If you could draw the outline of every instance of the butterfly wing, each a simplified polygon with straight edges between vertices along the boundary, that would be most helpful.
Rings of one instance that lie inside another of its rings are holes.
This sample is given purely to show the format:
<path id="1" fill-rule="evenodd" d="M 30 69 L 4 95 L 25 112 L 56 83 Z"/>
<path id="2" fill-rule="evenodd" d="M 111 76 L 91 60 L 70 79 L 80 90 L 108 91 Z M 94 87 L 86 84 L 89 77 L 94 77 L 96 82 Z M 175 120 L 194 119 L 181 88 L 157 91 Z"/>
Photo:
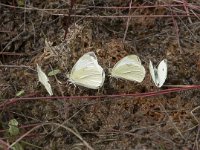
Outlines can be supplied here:
<path id="1" fill-rule="evenodd" d="M 114 68 L 122 66 L 126 64 L 131 64 L 129 63 L 137 65 L 141 65 L 141 62 L 138 56 L 134 55 L 129 55 L 123 58 L 119 61 L 117 62 L 113 68 L 114 70 Z"/>
<path id="2" fill-rule="evenodd" d="M 165 60 L 162 60 L 158 66 L 158 76 L 159 82 L 158 87 L 164 86 L 163 85 L 167 77 L 167 59 L 163 59 Z"/>
<path id="3" fill-rule="evenodd" d="M 145 76 L 145 70 L 141 63 L 141 62 L 138 56 L 134 55 L 130 55 L 123 58 L 115 64 L 115 65 L 111 71 L 111 76 L 114 77 L 128 80 L 133 81 L 142 82 Z"/>
<path id="4" fill-rule="evenodd" d="M 158 82 L 159 84 L 158 80 L 157 69 L 153 67 L 153 65 L 150 59 L 149 68 L 152 79 L 156 86 L 158 86 Z"/>
<path id="5" fill-rule="evenodd" d="M 42 83 L 49 94 L 49 95 L 53 95 L 53 94 L 50 83 L 49 84 L 49 80 L 45 73 L 44 73 L 41 68 L 37 63 L 37 67 L 38 77 L 39 81 Z"/>
<path id="6" fill-rule="evenodd" d="M 97 89 L 103 85 L 105 78 L 105 74 L 102 67 L 98 64 L 96 56 L 94 53 L 95 52 L 89 52 L 85 54 L 77 61 L 77 62 L 72 69 L 71 73 L 69 78 L 71 82 L 76 84 L 79 85 L 89 88 L 93 89 Z"/>

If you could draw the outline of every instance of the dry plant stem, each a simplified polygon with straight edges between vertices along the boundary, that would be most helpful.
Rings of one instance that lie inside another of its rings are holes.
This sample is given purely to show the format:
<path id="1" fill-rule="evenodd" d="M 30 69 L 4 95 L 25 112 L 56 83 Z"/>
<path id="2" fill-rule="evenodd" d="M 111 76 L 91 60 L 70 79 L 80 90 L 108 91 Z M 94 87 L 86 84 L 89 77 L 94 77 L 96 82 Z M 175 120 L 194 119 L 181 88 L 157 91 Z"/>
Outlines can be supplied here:
<path id="1" fill-rule="evenodd" d="M 36 123 L 25 125 L 20 126 L 19 129 L 23 129 L 32 128 L 41 124 L 41 121 L 40 123 Z M 0 133 L 3 133 L 7 131 L 6 129 L 2 129 L 4 130 L 0 130 Z M 0 138 L 0 139 L 4 139 L 2 138 Z"/>
<path id="2" fill-rule="evenodd" d="M 0 140 L 0 148 L 2 148 L 4 150 L 8 150 L 10 145 L 1 139 Z"/>
<path id="3" fill-rule="evenodd" d="M 195 85 L 163 85 L 163 87 L 173 87 L 173 88 L 177 87 L 175 88 L 180 87 L 178 88 L 182 87 L 181 88 L 189 87 L 193 87 Z"/>
<path id="4" fill-rule="evenodd" d="M 153 130 L 149 129 L 153 132 L 151 133 L 154 133 L 153 135 L 155 135 L 159 137 L 160 138 L 164 139 L 164 140 L 169 142 L 173 144 L 174 146 L 176 143 L 174 141 L 164 136 L 159 134 L 160 133 L 155 133 L 154 134 L 155 130 Z"/>
<path id="5" fill-rule="evenodd" d="M 200 131 L 200 125 L 199 123 L 197 134 L 195 139 L 195 143 L 193 147 L 193 150 L 199 150 L 199 142 L 198 142 Z M 196 145 L 196 149 L 195 147 Z"/>
<path id="6" fill-rule="evenodd" d="M 192 21 L 190 17 L 188 8 L 187 5 L 188 7 L 187 2 L 186 0 L 183 0 L 183 5 L 185 10 L 188 15 L 188 19 L 191 24 L 192 24 Z"/>
<path id="7" fill-rule="evenodd" d="M 197 122 L 199 125 L 200 123 L 200 122 L 194 114 L 194 110 L 195 111 L 198 109 L 200 109 L 200 106 L 198 106 L 195 108 L 190 112 L 191 114 Z"/>
<path id="8" fill-rule="evenodd" d="M 9 41 L 8 43 L 3 49 L 1 52 L 4 52 L 6 48 L 16 40 L 18 39 L 16 38 L 19 38 L 24 32 L 23 30 L 22 32 L 18 34 L 11 40 L 10 39 L 10 43 Z"/>
<path id="9" fill-rule="evenodd" d="M 196 14 L 193 10 L 189 10 L 197 17 L 200 21 L 200 17 L 197 15 Z"/>
<path id="10" fill-rule="evenodd" d="M 182 54 L 182 50 L 180 44 L 179 34 L 179 30 L 177 22 L 174 17 L 174 15 L 171 9 L 172 18 L 175 30 L 176 34 L 177 44 L 178 42 L 179 50 L 180 54 Z"/>
<path id="11" fill-rule="evenodd" d="M 33 32 L 33 39 L 34 43 L 33 41 L 34 45 L 36 42 L 36 37 L 35 39 L 36 35 L 36 32 L 34 23 L 31 21 L 31 22 L 33 29 L 32 28 Z"/>
<path id="12" fill-rule="evenodd" d="M 199 142 L 198 141 L 200 129 L 200 125 L 198 125 L 198 129 L 194 143 L 194 144 L 192 148 L 192 150 L 199 150 Z"/>
<path id="13" fill-rule="evenodd" d="M 195 35 L 184 22 L 181 18 L 178 17 L 178 18 L 183 25 L 182 29 L 183 27 L 187 28 L 185 29 L 188 30 L 188 31 L 191 35 L 191 37 L 197 40 L 198 40 L 198 37 L 196 36 Z M 184 29 L 183 28 L 183 30 L 184 30 Z"/>
<path id="14" fill-rule="evenodd" d="M 28 56 L 28 54 L 23 53 L 9 52 L 0 52 L 0 55 L 5 55 L 18 56 Z"/>
<path id="15" fill-rule="evenodd" d="M 24 97 L 18 98 L 6 99 L 2 99 L 4 102 L 0 104 L 0 110 L 8 106 L 9 105 L 16 103 L 20 101 L 38 100 L 49 100 L 66 99 L 82 99 L 80 100 L 87 99 L 96 99 L 101 100 L 103 98 L 109 98 L 105 101 L 103 102 L 110 101 L 112 97 L 112 99 L 122 97 L 130 97 L 134 98 L 149 97 L 161 95 L 168 94 L 174 92 L 189 90 L 194 89 L 199 89 L 200 87 L 200 85 L 193 85 L 195 86 L 191 86 L 182 88 L 172 88 L 164 90 L 153 92 L 142 93 L 130 94 L 122 94 L 108 95 L 90 96 L 59 96 L 37 97 Z"/>
<path id="16" fill-rule="evenodd" d="M 8 147 L 8 149 L 13 147 L 16 143 L 20 142 L 22 139 L 35 130 L 43 126 L 50 125 L 58 126 L 63 128 L 75 135 L 78 139 L 82 141 L 85 146 L 90 150 L 94 150 L 81 136 L 70 128 L 67 127 L 57 123 L 52 122 L 50 123 L 43 123 L 33 128 L 24 134 L 20 137 Z"/>
<path id="17" fill-rule="evenodd" d="M 26 129 L 27 131 L 27 128 L 32 128 L 41 124 L 42 121 L 39 121 L 31 117 L 27 117 L 30 118 L 33 120 L 39 122 L 37 123 L 25 125 L 23 125 L 18 128 L 22 129 Z M 82 108 L 75 113 L 61 124 L 61 125 L 65 126 L 64 125 L 68 122 L 74 117 L 80 113 L 83 109 L 85 109 L 86 106 L 83 106 Z M 58 126 L 50 132 L 47 134 L 52 134 L 54 132 L 61 127 L 59 126 Z M 7 131 L 4 129 L 2 130 L 0 130 L 0 133 L 3 133 Z M 83 133 L 87 133 L 85 132 L 80 132 Z M 89 133 L 93 133 L 95 132 L 91 132 Z M 11 113 L 13 113 L 12 110 Z M 0 140 L 2 139 L 1 137 Z M 20 115 L 19 113 L 18 115 Z"/>
<path id="18" fill-rule="evenodd" d="M 136 6 L 131 6 L 131 9 L 141 9 L 139 8 L 143 9 L 148 8 L 152 8 L 167 7 L 171 6 L 174 7 L 184 7 L 183 3 L 179 4 L 166 4 L 154 5 L 150 5 L 142 6 L 144 5 Z M 88 8 L 103 9 L 127 9 L 130 7 L 123 7 L 107 6 L 108 7 L 102 6 L 94 6 L 96 7 L 92 6 L 88 6 Z M 191 4 L 192 3 L 188 3 L 184 6 L 190 7 L 188 8 L 199 10 L 200 8 L 200 6 Z M 77 8 L 80 9 L 84 9 L 82 8 Z"/>
<path id="19" fill-rule="evenodd" d="M 183 139 L 185 139 L 181 132 L 175 124 L 172 119 L 171 116 L 170 117 L 163 105 L 160 103 L 160 105 L 162 108 L 164 112 L 165 112 L 169 119 L 171 123 L 174 128 Z"/>
<path id="20" fill-rule="evenodd" d="M 130 18 L 128 17 L 133 18 L 149 17 L 153 18 L 160 17 L 166 17 L 168 18 L 172 16 L 170 15 L 142 15 L 126 16 L 128 15 L 120 16 L 109 16 L 93 15 L 74 15 L 72 14 L 69 16 L 74 17 L 81 17 L 90 18 Z M 49 12 L 47 11 L 54 11 L 63 10 L 67 10 L 65 9 L 42 9 L 31 7 L 33 8 L 25 7 L 27 8 L 21 7 L 19 7 L 8 5 L 1 3 L 0 4 L 1 6 L 13 8 L 27 9 L 32 10 L 36 10 L 45 12 L 52 15 L 61 16 L 68 16 L 68 14 L 58 13 L 57 14 Z M 183 6 L 183 4 L 179 5 L 172 5 L 168 4 L 168 5 L 146 6 L 140 6 L 130 7 L 132 8 L 147 8 L 164 7 L 169 6 L 173 7 L 178 6 Z M 200 17 L 200 14 L 196 14 L 196 16 L 193 13 L 189 14 L 185 13 L 186 14 L 180 15 L 172 15 L 175 17 L 179 16 L 182 17 L 188 17 L 188 15 L 190 15 L 190 19 L 192 17 Z M 129 7 L 104 7 L 102 8 L 118 9 L 128 9 Z M 200 6 L 192 5 L 193 4 L 188 4 L 190 8 L 198 10 L 200 9 Z M 94 7 L 96 8 L 100 8 L 102 7 Z M 90 6 L 93 7 L 95 6 Z"/>
<path id="21" fill-rule="evenodd" d="M 129 26 L 129 23 L 131 18 L 129 17 L 127 20 L 126 27 L 123 39 L 123 42 L 125 42 L 126 37 Z M 132 3 L 132 0 L 131 0 L 129 4 L 129 11 L 128 16 L 130 16 Z"/>
<path id="22" fill-rule="evenodd" d="M 9 5 L 2 3 L 0 3 L 0 6 L 9 7 L 9 8 L 22 9 L 32 10 L 43 11 L 65 11 L 69 9 L 42 9 L 35 7 L 29 6 L 31 7 L 26 7 L 26 8 L 24 7 Z M 184 7 L 183 2 L 181 1 L 174 1 L 182 4 L 169 4 L 155 5 L 139 6 L 132 6 L 131 8 L 135 9 L 140 8 L 138 9 L 142 8 L 144 9 L 145 8 L 151 8 L 166 7 L 170 6 L 175 7 Z M 102 6 L 86 6 L 88 7 L 84 7 L 76 8 L 76 10 L 83 9 L 91 8 L 100 9 L 129 9 L 129 7 L 121 7 L 109 6 L 111 7 L 107 6 L 108 7 Z M 200 6 L 196 5 L 191 4 L 193 3 L 188 3 L 184 6 L 190 7 L 188 8 L 199 10 L 200 8 Z"/>
<path id="23" fill-rule="evenodd" d="M 26 68 L 31 70 L 35 72 L 37 71 L 33 69 L 29 66 L 21 65 L 0 65 L 0 69 L 1 67 L 6 68 Z"/>
<path id="24" fill-rule="evenodd" d="M 61 125 L 63 125 L 63 126 L 74 117 L 78 114 L 84 109 L 85 109 L 86 106 L 83 106 L 82 108 L 75 113 L 69 118 L 62 123 Z M 50 134 L 54 132 L 61 127 L 59 126 L 57 127 L 52 131 L 48 134 Z"/>
<path id="25" fill-rule="evenodd" d="M 34 148 L 40 149 L 44 149 L 43 148 L 33 144 L 23 141 L 20 142 L 23 144 L 25 144 L 30 146 Z"/>
<path id="26" fill-rule="evenodd" d="M 64 94 L 62 93 L 64 93 L 60 85 L 56 75 L 54 75 L 54 77 L 56 80 L 57 85 L 59 89 L 62 96 L 64 96 Z M 53 69 L 51 65 L 50 66 L 52 72 L 53 70 Z"/>
<path id="27" fill-rule="evenodd" d="M 26 10 L 25 8 L 24 11 L 24 30 L 23 30 L 25 33 L 26 29 Z M 24 7 L 26 8 L 26 0 L 24 0 Z"/>
<path id="28" fill-rule="evenodd" d="M 125 15 L 109 15 L 105 16 L 96 14 L 98 15 L 73 15 L 72 13 L 71 17 L 75 17 L 82 18 L 82 17 L 87 18 L 130 18 L 128 17 L 133 18 L 139 18 L 143 17 L 154 18 L 171 18 L 172 16 L 172 15 L 133 15 L 129 16 Z M 188 15 L 186 14 L 181 15 L 175 14 L 177 15 L 173 15 L 175 17 L 188 17 Z M 57 16 L 66 16 L 66 14 L 61 14 L 49 13 L 49 14 Z M 191 17 L 196 17 L 196 16 L 200 17 L 200 14 L 195 14 L 197 15 L 191 14 Z"/>
<path id="29" fill-rule="evenodd" d="M 0 33 L 11 33 L 13 31 L 6 30 L 8 31 L 4 30 L 0 30 Z"/>
<path id="30" fill-rule="evenodd" d="M 13 111 L 9 111 L 9 113 L 16 114 L 19 116 L 26 118 L 28 118 L 37 122 L 42 122 L 42 120 L 39 120 L 34 118 L 21 113 L 18 113 Z"/>
<path id="31" fill-rule="evenodd" d="M 57 85 L 62 96 L 63 98 L 64 96 L 64 90 L 63 92 L 62 88 L 59 83 L 59 80 L 58 80 L 56 75 L 54 75 L 54 76 L 56 80 Z M 65 109 L 68 109 L 68 104 L 65 99 L 64 101 L 61 100 L 58 101 L 63 105 Z M 65 116 L 65 118 L 67 118 L 67 114 L 66 111 L 64 111 L 63 116 Z M 51 65 L 50 66 L 52 72 L 53 70 L 53 69 Z"/>

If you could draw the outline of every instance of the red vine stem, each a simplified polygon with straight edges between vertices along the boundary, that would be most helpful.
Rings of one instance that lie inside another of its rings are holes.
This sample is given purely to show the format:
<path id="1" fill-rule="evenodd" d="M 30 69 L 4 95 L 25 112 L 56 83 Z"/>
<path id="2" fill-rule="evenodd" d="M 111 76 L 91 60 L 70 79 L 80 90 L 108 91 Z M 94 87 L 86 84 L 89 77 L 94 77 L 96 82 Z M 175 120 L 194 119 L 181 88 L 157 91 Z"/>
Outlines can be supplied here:
<path id="1" fill-rule="evenodd" d="M 139 98 L 145 97 L 149 97 L 161 95 L 170 93 L 174 92 L 185 91 L 185 90 L 198 89 L 200 88 L 200 85 L 190 85 L 192 86 L 188 86 L 176 88 L 172 88 L 164 90 L 153 92 L 140 93 L 130 94 L 121 94 L 107 95 L 89 96 L 61 96 L 43 97 L 30 97 L 14 98 L 6 100 L 1 104 L 0 105 L 0 109 L 2 109 L 9 105 L 14 104 L 18 102 L 33 100 L 48 100 L 65 99 L 63 100 L 70 99 L 100 99 L 98 100 L 105 98 L 111 98 L 128 97 Z"/>

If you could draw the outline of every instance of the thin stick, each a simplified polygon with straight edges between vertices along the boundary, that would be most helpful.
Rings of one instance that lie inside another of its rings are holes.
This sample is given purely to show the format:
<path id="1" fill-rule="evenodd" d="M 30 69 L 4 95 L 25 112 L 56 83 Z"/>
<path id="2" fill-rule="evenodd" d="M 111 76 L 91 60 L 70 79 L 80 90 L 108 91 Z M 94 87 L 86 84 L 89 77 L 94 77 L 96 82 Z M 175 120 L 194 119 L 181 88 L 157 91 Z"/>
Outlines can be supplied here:
<path id="1" fill-rule="evenodd" d="M 69 9 L 42 9 L 35 7 L 26 7 L 26 8 L 24 7 L 9 5 L 2 3 L 0 3 L 1 6 L 12 8 L 21 9 L 33 10 L 42 11 L 65 11 Z M 170 6 L 175 7 L 184 7 L 182 1 L 181 4 L 171 4 L 155 5 L 139 6 L 131 6 L 131 9 L 144 8 L 151 8 L 166 7 Z M 89 8 L 100 9 L 129 9 L 129 7 L 121 7 L 109 6 L 111 7 L 107 6 L 106 7 L 104 6 L 86 6 L 88 7 L 84 7 L 76 8 L 77 9 L 85 9 Z M 194 9 L 199 10 L 200 8 L 200 6 L 189 3 L 187 3 L 186 6 L 191 8 Z"/>
<path id="2" fill-rule="evenodd" d="M 129 26 L 129 23 L 131 18 L 129 17 L 127 20 L 126 27 L 123 40 L 123 44 L 125 41 L 126 37 Z M 128 16 L 130 16 L 132 3 L 132 0 L 131 0 L 129 4 L 129 11 Z"/>
<path id="3" fill-rule="evenodd" d="M 172 16 L 173 15 L 133 15 L 129 16 L 125 15 L 109 15 L 105 16 L 96 14 L 98 15 L 76 15 L 72 14 L 71 17 L 76 17 L 80 18 L 78 17 L 91 18 L 130 18 L 128 17 L 133 18 L 139 18 L 143 17 L 152 18 L 171 18 Z M 186 14 L 179 14 L 181 15 L 176 14 L 176 15 L 174 14 L 173 16 L 176 17 L 188 17 L 188 15 Z M 61 16 L 65 16 L 68 14 L 52 14 L 50 15 Z M 197 16 L 200 17 L 200 14 L 196 14 L 196 16 L 193 14 L 192 13 L 191 17 L 195 17 Z"/>
<path id="4" fill-rule="evenodd" d="M 26 13 L 27 9 L 25 9 L 24 10 L 24 33 L 26 30 Z M 24 7 L 26 8 L 26 0 L 24 0 Z"/>
<path id="5" fill-rule="evenodd" d="M 22 31 L 22 32 L 16 35 L 13 39 L 8 42 L 6 46 L 5 46 L 1 52 L 4 52 L 7 47 L 15 41 L 23 34 L 24 34 L 24 31 Z"/>
<path id="6" fill-rule="evenodd" d="M 18 56 L 26 56 L 30 54 L 23 53 L 9 52 L 0 52 L 0 55 L 5 55 Z"/>
<path id="7" fill-rule="evenodd" d="M 200 134 L 200 125 L 199 123 L 197 134 L 195 139 L 195 143 L 193 147 L 193 150 L 200 150 L 199 149 L 199 143 L 198 139 Z M 196 149 L 195 148 L 196 145 Z"/>
<path id="8" fill-rule="evenodd" d="M 21 65 L 0 65 L 0 69 L 1 67 L 6 68 L 26 68 L 36 72 L 36 70 L 32 69 L 31 66 Z"/>
<path id="9" fill-rule="evenodd" d="M 168 117 L 170 121 L 172 124 L 172 125 L 182 138 L 185 139 L 183 135 L 179 129 L 178 128 L 173 121 L 171 115 L 170 117 L 163 105 L 160 103 L 161 106 L 165 113 Z"/>
<path id="10" fill-rule="evenodd" d="M 48 125 L 52 125 L 61 127 L 65 129 L 73 134 L 80 140 L 81 140 L 86 147 L 91 150 L 94 150 L 82 137 L 73 130 L 70 128 L 66 126 L 56 123 L 52 122 L 53 123 L 42 123 L 38 125 L 35 127 L 34 127 L 30 130 L 24 134 L 20 137 L 8 147 L 8 149 L 13 147 L 14 145 L 20 141 L 29 134 L 35 130 L 43 126 Z"/>
<path id="11" fill-rule="evenodd" d="M 183 88 L 188 87 L 192 87 L 194 85 L 163 85 L 163 87 L 178 87 L 181 88 L 179 87 Z"/>
<path id="12" fill-rule="evenodd" d="M 53 75 L 56 81 L 58 87 L 62 96 L 64 96 L 63 92 L 64 94 L 64 92 L 61 87 L 59 83 L 60 82 L 55 74 Z M 50 66 L 52 72 L 53 70 L 53 69 L 51 65 Z"/>
<path id="13" fill-rule="evenodd" d="M 10 145 L 1 139 L 0 140 L 0 148 L 2 148 L 4 150 L 8 150 L 8 149 Z"/>
<path id="14" fill-rule="evenodd" d="M 195 111 L 200 108 L 200 106 L 198 106 L 195 108 L 190 112 L 191 114 L 197 122 L 199 125 L 200 123 L 200 122 L 194 114 L 194 110 Z"/>
<path id="15" fill-rule="evenodd" d="M 185 0 L 183 0 L 183 5 L 185 10 L 188 15 L 188 19 L 189 23 L 193 24 L 192 23 L 192 21 L 189 14 L 190 14 L 187 6 L 188 6 L 187 3 L 187 1 Z"/>
<path id="16" fill-rule="evenodd" d="M 172 14 L 171 12 L 172 16 L 172 18 L 175 30 L 177 42 L 179 47 L 179 52 L 182 53 L 181 45 L 180 44 L 179 31 L 178 25 L 176 20 L 175 20 L 173 12 L 171 10 Z"/>
<path id="17" fill-rule="evenodd" d="M 16 103 L 20 101 L 38 100 L 49 100 L 66 99 L 81 99 L 79 100 L 88 99 L 96 99 L 100 100 L 104 98 L 104 99 L 107 98 L 109 99 L 106 101 L 114 100 L 114 98 L 125 97 L 139 98 L 144 97 L 149 97 L 161 95 L 168 94 L 174 92 L 189 90 L 194 89 L 199 89 L 200 87 L 200 85 L 192 85 L 187 87 L 181 88 L 172 88 L 164 90 L 153 92 L 142 93 L 130 94 L 123 94 L 107 95 L 89 96 L 61 96 L 37 97 L 24 97 L 18 98 L 6 99 L 2 99 L 4 102 L 0 104 L 0 109 L 1 109 L 9 105 Z"/>

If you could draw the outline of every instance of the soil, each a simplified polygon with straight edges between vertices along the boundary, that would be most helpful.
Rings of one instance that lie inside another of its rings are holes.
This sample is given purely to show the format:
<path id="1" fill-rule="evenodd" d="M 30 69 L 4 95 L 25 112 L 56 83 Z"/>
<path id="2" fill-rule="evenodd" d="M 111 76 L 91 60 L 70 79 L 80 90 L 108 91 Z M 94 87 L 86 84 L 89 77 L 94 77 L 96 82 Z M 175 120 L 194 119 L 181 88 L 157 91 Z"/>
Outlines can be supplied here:
<path id="1" fill-rule="evenodd" d="M 36 68 L 36 64 L 40 65 L 46 74 L 53 70 L 58 69 L 62 72 L 48 78 L 55 96 L 94 96 L 152 92 L 168 88 L 164 86 L 160 89 L 155 86 L 148 71 L 149 60 L 157 64 L 164 59 L 168 59 L 168 74 L 165 85 L 200 85 L 200 1 L 192 0 L 185 4 L 187 2 L 164 0 L 166 1 L 153 0 L 155 1 L 136 0 L 132 2 L 132 6 L 142 6 L 129 10 L 130 1 L 114 0 L 103 1 L 99 0 L 91 1 L 84 0 L 58 1 L 53 0 L 39 1 L 27 1 L 25 5 L 23 0 L 3 0 L 0 4 L 0 87 L 0 144 L 3 149 L 3 140 L 9 145 L 19 139 L 19 145 L 24 149 L 93 149 L 97 150 L 108 149 L 124 150 L 129 149 L 158 149 L 162 150 L 179 149 L 187 150 L 194 149 L 200 149 L 200 90 L 189 90 L 144 98 L 130 97 L 91 99 L 87 98 L 69 99 L 61 99 L 57 98 L 51 99 L 44 87 L 39 83 Z M 67 76 L 78 59 L 89 50 L 95 52 L 99 63 L 106 72 L 106 78 L 103 87 L 98 90 L 94 90 L 69 84 Z M 117 61 L 130 54 L 138 55 L 146 69 L 146 77 L 142 83 L 127 81 L 113 78 L 109 76 L 109 68 L 112 68 Z M 11 136 L 8 132 L 9 122 L 15 118 L 19 124 L 19 135 Z M 19 100 L 15 103 L 11 101 L 21 97 L 44 97 L 40 99 Z M 128 16 L 138 16 L 130 19 L 126 17 L 120 18 L 114 16 Z M 120 7 L 128 7 L 125 9 L 107 8 L 111 6 Z M 177 16 L 187 13 L 187 9 L 192 16 Z M 18 97 L 17 93 L 23 89 L 24 93 Z M 155 15 L 167 15 L 170 17 L 161 17 Z M 12 102 L 8 105 L 3 105 L 7 101 Z M 189 3 L 197 7 L 189 7 Z M 141 7 L 143 6 L 156 6 L 154 7 Z M 83 17 L 90 15 L 95 17 Z M 75 133 L 70 132 L 71 128 Z M 183 7 L 183 3 L 188 7 Z M 24 9 L 26 5 L 29 9 Z"/>

